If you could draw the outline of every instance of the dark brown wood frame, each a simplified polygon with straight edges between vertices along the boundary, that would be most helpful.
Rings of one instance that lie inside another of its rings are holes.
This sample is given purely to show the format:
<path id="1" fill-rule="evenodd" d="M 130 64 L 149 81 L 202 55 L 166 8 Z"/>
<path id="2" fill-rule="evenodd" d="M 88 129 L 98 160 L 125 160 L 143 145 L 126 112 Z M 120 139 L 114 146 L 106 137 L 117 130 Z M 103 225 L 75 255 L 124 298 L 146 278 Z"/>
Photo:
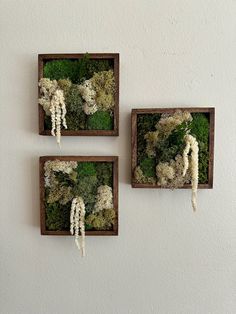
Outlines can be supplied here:
<path id="1" fill-rule="evenodd" d="M 213 177 L 214 155 L 214 136 L 215 114 L 215 108 L 206 108 L 202 107 L 198 108 L 197 107 L 193 108 L 185 108 L 159 108 L 153 109 L 155 108 L 143 109 L 133 109 L 131 116 L 131 172 L 132 188 L 164 188 L 157 185 L 139 183 L 135 182 L 134 176 L 134 172 L 137 165 L 137 114 L 144 114 L 167 113 L 173 113 L 177 110 L 186 110 L 191 113 L 195 113 L 199 112 L 204 113 L 208 113 L 209 115 L 210 128 L 209 133 L 209 156 L 208 179 L 208 183 L 204 184 L 199 184 L 198 187 L 200 189 L 213 189 Z M 191 188 L 191 184 L 185 184 L 182 188 L 186 189 Z"/>
<path id="2" fill-rule="evenodd" d="M 114 73 L 116 90 L 115 93 L 114 121 L 114 130 L 77 130 L 79 131 L 71 130 L 62 130 L 61 133 L 62 136 L 119 136 L 119 53 L 89 53 L 90 59 L 100 59 L 113 60 L 114 64 Z M 43 77 L 43 66 L 45 62 L 49 60 L 64 59 L 78 59 L 84 56 L 83 52 L 78 54 L 38 54 L 38 81 Z M 38 104 L 39 124 L 39 135 L 46 135 L 51 136 L 51 131 L 44 128 L 44 123 L 45 113 L 41 105 Z M 38 97 L 40 97 L 40 93 L 38 88 Z"/>
<path id="3" fill-rule="evenodd" d="M 39 158 L 39 167 L 40 189 L 40 215 L 41 235 L 64 235 L 66 236 L 71 235 L 69 231 L 50 231 L 46 230 L 45 215 L 45 206 L 44 202 L 45 198 L 44 173 L 44 163 L 49 160 L 75 161 L 84 162 L 113 162 L 113 198 L 114 208 L 116 212 L 116 220 L 112 230 L 102 231 L 86 231 L 87 236 L 114 236 L 118 235 L 118 176 L 118 156 L 43 156 Z"/>

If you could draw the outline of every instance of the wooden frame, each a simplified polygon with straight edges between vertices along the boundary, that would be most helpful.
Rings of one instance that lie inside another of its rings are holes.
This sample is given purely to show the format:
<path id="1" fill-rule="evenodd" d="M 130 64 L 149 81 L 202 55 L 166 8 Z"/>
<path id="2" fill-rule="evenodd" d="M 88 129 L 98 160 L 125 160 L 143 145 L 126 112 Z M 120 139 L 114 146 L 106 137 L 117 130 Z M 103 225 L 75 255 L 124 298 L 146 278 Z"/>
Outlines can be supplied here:
<path id="1" fill-rule="evenodd" d="M 40 189 L 40 215 L 41 235 L 64 235 L 66 236 L 71 235 L 69 231 L 52 231 L 46 230 L 45 215 L 45 209 L 44 200 L 45 196 L 44 175 L 44 163 L 49 160 L 75 161 L 84 162 L 113 162 L 113 199 L 114 207 L 116 214 L 116 220 L 112 230 L 98 231 L 86 231 L 86 235 L 93 236 L 102 236 L 100 235 L 109 236 L 114 236 L 118 235 L 118 156 L 43 156 L 39 158 L 39 167 Z"/>
<path id="2" fill-rule="evenodd" d="M 198 108 L 197 107 L 191 108 L 159 108 L 153 109 L 155 108 L 143 109 L 133 109 L 131 115 L 131 172 L 132 188 L 164 188 L 157 185 L 148 184 L 140 183 L 135 182 L 134 177 L 134 172 L 137 165 L 137 118 L 138 114 L 143 114 L 166 113 L 173 113 L 177 110 L 186 110 L 193 114 L 198 112 L 203 113 L 208 113 L 209 115 L 210 130 L 209 131 L 209 155 L 208 178 L 208 183 L 204 184 L 199 184 L 198 187 L 200 189 L 213 189 L 213 177 L 214 155 L 214 136 L 215 114 L 215 108 L 211 107 L 212 108 L 206 108 L 202 107 Z M 191 184 L 185 184 L 182 188 L 186 189 L 191 188 Z"/>
<path id="3" fill-rule="evenodd" d="M 62 136 L 118 136 L 119 134 L 119 53 L 89 53 L 90 59 L 101 59 L 112 60 L 114 63 L 114 73 L 116 90 L 115 93 L 114 121 L 114 129 L 112 130 L 64 130 L 60 131 Z M 38 82 L 43 76 L 43 67 L 45 62 L 49 60 L 64 59 L 77 59 L 82 58 L 85 54 L 80 53 L 76 54 L 38 54 Z M 45 130 L 44 125 L 44 121 L 45 113 L 41 105 L 38 104 L 39 126 L 39 135 L 46 135 L 51 136 L 51 130 Z M 40 97 L 40 91 L 38 87 L 38 97 Z"/>

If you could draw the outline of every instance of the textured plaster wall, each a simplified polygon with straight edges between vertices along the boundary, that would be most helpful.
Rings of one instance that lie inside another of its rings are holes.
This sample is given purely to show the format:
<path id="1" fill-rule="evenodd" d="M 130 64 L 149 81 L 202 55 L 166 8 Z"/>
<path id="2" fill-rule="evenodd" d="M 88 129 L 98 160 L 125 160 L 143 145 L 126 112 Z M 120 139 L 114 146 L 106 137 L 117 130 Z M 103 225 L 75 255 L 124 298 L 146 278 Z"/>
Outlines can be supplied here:
<path id="1" fill-rule="evenodd" d="M 1 94 L 0 135 L 1 154 L 0 191 L 0 287 L 1 291 L 0 314 L 61 314 L 68 313 L 95 314 L 233 314 L 236 310 L 236 153 L 236 0 L 144 0 L 140 1 L 122 0 L 73 1 L 69 0 L 0 0 L 0 24 L 1 62 L 0 81 Z M 216 132 L 214 189 L 199 191 L 199 209 L 194 215 L 190 203 L 190 191 L 164 191 L 132 189 L 130 185 L 130 108 L 151 106 L 216 106 Z M 55 52 L 120 52 L 120 137 L 114 138 L 73 137 L 63 138 L 62 149 L 58 150 L 54 138 L 38 136 L 37 105 L 37 54 Z M 38 156 L 51 154 L 120 155 L 120 237 L 91 237 L 86 239 L 88 257 L 81 259 L 71 237 L 41 237 L 39 227 L 39 205 Z"/>

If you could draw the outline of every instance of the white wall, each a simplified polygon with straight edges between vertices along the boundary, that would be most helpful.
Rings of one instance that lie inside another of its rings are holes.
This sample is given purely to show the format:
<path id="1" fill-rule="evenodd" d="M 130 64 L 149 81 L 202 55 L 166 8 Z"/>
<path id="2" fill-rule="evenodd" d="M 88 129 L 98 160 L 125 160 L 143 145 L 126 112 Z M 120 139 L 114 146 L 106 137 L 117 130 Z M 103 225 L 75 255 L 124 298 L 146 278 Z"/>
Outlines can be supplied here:
<path id="1" fill-rule="evenodd" d="M 107 0 L 82 1 L 62 0 L 0 0 L 1 83 L 1 110 L 0 119 L 1 135 L 0 244 L 1 290 L 0 313 L 5 314 L 62 314 L 66 313 L 97 314 L 207 314 L 233 314 L 236 310 L 236 169 L 235 164 L 236 142 L 236 0 L 142 0 L 138 1 L 124 0 L 117 1 Z M 199 211 L 193 214 L 190 202 L 190 191 L 164 191 L 132 189 L 130 185 L 130 108 L 147 107 L 151 106 L 216 106 L 216 131 L 214 189 L 199 191 Z M 61 151 L 57 148 L 54 138 L 38 136 L 37 103 L 37 54 L 55 52 L 87 52 L 119 52 L 121 61 L 120 72 L 120 136 L 116 138 L 63 138 Z M 39 227 L 39 205 L 38 156 L 51 154 L 120 155 L 120 237 L 91 237 L 86 239 L 88 257 L 81 259 L 71 237 L 41 237 Z"/>

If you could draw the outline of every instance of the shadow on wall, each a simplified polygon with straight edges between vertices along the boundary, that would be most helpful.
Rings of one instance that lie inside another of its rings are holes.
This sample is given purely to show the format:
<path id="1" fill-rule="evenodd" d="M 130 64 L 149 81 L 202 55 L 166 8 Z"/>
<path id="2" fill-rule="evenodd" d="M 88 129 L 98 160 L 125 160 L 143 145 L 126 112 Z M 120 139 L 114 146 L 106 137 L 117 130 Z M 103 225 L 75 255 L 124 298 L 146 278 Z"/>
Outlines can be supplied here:
<path id="1" fill-rule="evenodd" d="M 30 214 L 28 215 L 29 219 L 29 224 L 35 227 L 40 228 L 40 223 L 39 192 L 39 156 L 35 156 L 30 158 L 26 158 L 24 164 L 26 171 L 25 171 L 28 175 L 28 185 L 29 189 L 27 192 L 30 199 L 29 200 L 29 208 Z"/>
<path id="2" fill-rule="evenodd" d="M 119 182 L 127 184 L 131 186 L 131 149 L 130 145 L 131 141 L 131 112 L 129 111 L 124 113 L 123 114 L 122 116 L 120 113 L 120 128 L 119 143 L 118 147 L 119 163 Z M 122 152 L 122 154 L 119 153 Z"/>
<path id="3" fill-rule="evenodd" d="M 25 55 L 21 56 L 21 63 L 22 67 L 21 76 L 23 76 L 24 88 L 27 88 L 27 92 L 25 93 L 25 97 L 23 105 L 28 113 L 27 115 L 22 115 L 24 120 L 24 128 L 26 132 L 34 133 L 38 133 L 38 90 L 37 85 L 38 87 L 38 63 L 37 59 L 38 57 L 36 52 L 35 54 Z"/>

